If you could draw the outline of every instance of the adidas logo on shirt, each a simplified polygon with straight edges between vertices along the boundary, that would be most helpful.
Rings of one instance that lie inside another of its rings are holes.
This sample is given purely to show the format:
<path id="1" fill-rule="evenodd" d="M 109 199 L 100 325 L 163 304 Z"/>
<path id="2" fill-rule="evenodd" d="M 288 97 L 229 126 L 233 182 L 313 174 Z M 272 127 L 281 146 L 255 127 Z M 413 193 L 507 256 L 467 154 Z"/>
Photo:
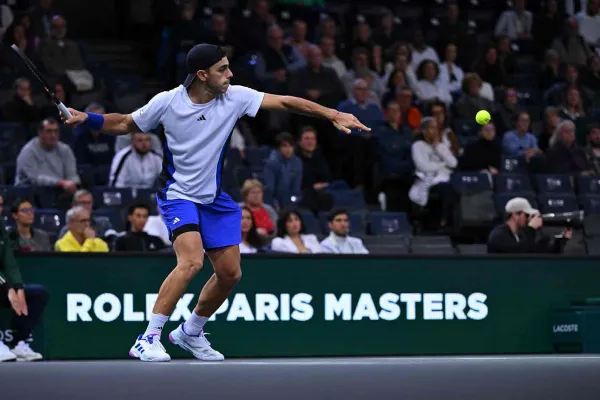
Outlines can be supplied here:
<path id="1" fill-rule="evenodd" d="M 206 116 L 202 115 L 196 120 L 201 121 L 203 121 L 207 119 L 204 117 Z"/>
<path id="2" fill-rule="evenodd" d="M 176 224 L 181 220 L 177 217 L 175 217 L 173 221 L 173 224 Z"/>

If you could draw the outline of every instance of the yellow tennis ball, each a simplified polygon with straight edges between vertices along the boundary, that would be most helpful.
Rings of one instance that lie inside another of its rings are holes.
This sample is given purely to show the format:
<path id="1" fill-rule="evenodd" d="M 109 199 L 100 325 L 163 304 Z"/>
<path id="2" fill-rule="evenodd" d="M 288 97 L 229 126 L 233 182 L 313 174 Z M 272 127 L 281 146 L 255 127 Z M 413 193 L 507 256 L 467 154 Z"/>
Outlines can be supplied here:
<path id="1" fill-rule="evenodd" d="M 491 118 L 491 116 L 489 112 L 485 110 L 480 110 L 476 115 L 476 120 L 480 125 L 484 125 L 490 122 Z"/>

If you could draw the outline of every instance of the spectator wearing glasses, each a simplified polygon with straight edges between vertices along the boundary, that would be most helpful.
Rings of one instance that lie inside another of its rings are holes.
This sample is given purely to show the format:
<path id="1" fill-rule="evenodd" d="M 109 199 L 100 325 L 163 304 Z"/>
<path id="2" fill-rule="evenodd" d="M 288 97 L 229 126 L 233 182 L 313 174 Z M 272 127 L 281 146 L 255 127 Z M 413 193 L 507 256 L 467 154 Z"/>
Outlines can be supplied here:
<path id="1" fill-rule="evenodd" d="M 347 211 L 342 209 L 338 209 L 331 212 L 328 217 L 328 224 L 330 231 L 329 236 L 321 242 L 321 248 L 324 253 L 343 254 L 369 254 L 369 251 L 365 247 L 360 238 L 353 237 L 348 235 L 349 229 L 349 215 Z"/>
<path id="2" fill-rule="evenodd" d="M 108 252 L 109 248 L 106 242 L 101 239 L 96 237 L 96 233 L 91 226 L 91 219 L 90 212 L 82 206 L 76 206 L 67 211 L 66 217 L 68 229 L 66 234 L 55 243 L 55 250 L 61 252 Z"/>
<path id="3" fill-rule="evenodd" d="M 114 250 L 118 252 L 131 251 L 141 252 L 156 251 L 160 251 L 166 247 L 161 238 L 151 235 L 144 231 L 150 212 L 148 205 L 141 203 L 137 203 L 130 206 L 128 212 L 128 218 L 129 232 L 117 238 L 115 244 Z"/>
<path id="4" fill-rule="evenodd" d="M 44 231 L 33 227 L 35 216 L 35 210 L 31 201 L 24 199 L 19 199 L 14 202 L 11 208 L 12 217 L 16 224 L 15 228 L 9 234 L 9 238 L 13 244 L 13 248 L 19 252 L 25 252 L 52 251 L 52 246 L 48 234 Z"/>
<path id="5" fill-rule="evenodd" d="M 101 216 L 93 215 L 93 208 L 94 206 L 92 193 L 83 189 L 76 192 L 73 197 L 72 207 L 81 206 L 87 210 L 92 215 L 91 222 L 91 226 L 96 233 L 96 237 L 105 238 L 116 235 L 116 231 L 113 228 L 109 218 L 105 216 Z M 63 237 L 68 231 L 68 226 L 64 226 L 59 233 L 59 238 Z"/>
<path id="6" fill-rule="evenodd" d="M 322 249 L 315 234 L 305 234 L 305 227 L 299 213 L 292 210 L 282 212 L 278 222 L 278 236 L 272 242 L 271 247 L 273 251 L 287 253 L 298 253 L 300 254 L 321 253 Z"/>

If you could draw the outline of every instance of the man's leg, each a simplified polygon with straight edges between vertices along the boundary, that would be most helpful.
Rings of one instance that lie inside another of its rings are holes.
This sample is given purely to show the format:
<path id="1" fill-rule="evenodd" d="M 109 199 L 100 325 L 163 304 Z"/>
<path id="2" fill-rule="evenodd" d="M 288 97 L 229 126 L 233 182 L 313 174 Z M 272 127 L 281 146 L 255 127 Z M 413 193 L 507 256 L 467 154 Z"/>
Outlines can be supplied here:
<path id="1" fill-rule="evenodd" d="M 14 314 L 12 323 L 12 327 L 14 331 L 14 342 L 16 345 L 11 351 L 16 354 L 19 360 L 30 361 L 39 360 L 43 358 L 41 354 L 33 351 L 30 347 L 28 341 L 32 336 L 33 329 L 36 327 L 42 316 L 49 298 L 48 290 L 44 286 L 35 284 L 24 284 L 25 298 L 27 304 L 28 312 L 27 316 L 18 316 Z"/>

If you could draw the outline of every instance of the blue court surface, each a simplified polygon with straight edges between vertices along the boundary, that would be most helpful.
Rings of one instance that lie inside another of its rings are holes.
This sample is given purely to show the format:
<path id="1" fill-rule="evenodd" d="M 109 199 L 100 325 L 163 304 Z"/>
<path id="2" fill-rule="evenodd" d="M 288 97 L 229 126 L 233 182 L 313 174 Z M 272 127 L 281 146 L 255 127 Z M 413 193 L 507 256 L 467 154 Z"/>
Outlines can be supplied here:
<path id="1" fill-rule="evenodd" d="M 0 391 L 2 399 L 84 399 L 88 400 L 149 399 L 358 399 L 559 399 L 600 399 L 600 356 L 562 355 L 558 356 L 495 356 L 368 358 L 227 360 L 221 363 L 209 363 L 191 360 L 177 360 L 167 363 L 145 363 L 133 360 L 117 361 L 11 363 L 0 364 Z"/>

